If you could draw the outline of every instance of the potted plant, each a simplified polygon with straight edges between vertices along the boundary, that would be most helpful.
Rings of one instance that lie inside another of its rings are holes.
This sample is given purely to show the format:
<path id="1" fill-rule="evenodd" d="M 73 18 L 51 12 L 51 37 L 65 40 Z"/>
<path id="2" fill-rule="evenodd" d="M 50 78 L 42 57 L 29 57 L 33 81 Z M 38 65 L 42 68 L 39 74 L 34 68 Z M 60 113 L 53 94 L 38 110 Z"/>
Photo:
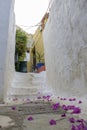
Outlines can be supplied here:
<path id="1" fill-rule="evenodd" d="M 38 63 L 37 64 L 37 69 L 44 65 L 43 60 L 44 62 L 44 53 L 42 53 L 36 52 L 36 58 Z"/>

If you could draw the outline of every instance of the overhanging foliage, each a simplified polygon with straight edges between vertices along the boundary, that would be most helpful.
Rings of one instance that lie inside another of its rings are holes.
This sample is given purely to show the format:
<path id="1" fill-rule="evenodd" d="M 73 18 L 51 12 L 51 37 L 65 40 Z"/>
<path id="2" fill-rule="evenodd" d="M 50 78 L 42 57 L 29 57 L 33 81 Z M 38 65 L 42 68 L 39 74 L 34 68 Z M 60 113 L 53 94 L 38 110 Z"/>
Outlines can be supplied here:
<path id="1" fill-rule="evenodd" d="M 23 60 L 25 56 L 26 49 L 27 39 L 27 35 L 23 30 L 19 29 L 17 29 L 16 32 L 16 46 L 15 53 L 18 54 L 18 60 Z"/>

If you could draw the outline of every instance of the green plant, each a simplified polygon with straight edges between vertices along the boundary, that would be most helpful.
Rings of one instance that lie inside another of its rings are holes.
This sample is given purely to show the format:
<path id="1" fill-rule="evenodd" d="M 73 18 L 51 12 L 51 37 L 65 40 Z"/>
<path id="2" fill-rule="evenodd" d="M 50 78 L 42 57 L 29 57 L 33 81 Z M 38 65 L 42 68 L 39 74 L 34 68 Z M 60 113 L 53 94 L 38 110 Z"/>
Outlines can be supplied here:
<path id="1" fill-rule="evenodd" d="M 20 29 L 17 29 L 16 32 L 16 43 L 15 50 L 15 54 L 18 54 L 18 59 L 19 61 L 24 60 L 26 49 L 27 40 L 27 36 L 25 32 Z"/>
<path id="2" fill-rule="evenodd" d="M 44 53 L 42 53 L 36 52 L 36 57 L 38 61 L 38 62 L 42 62 L 44 59 Z"/>

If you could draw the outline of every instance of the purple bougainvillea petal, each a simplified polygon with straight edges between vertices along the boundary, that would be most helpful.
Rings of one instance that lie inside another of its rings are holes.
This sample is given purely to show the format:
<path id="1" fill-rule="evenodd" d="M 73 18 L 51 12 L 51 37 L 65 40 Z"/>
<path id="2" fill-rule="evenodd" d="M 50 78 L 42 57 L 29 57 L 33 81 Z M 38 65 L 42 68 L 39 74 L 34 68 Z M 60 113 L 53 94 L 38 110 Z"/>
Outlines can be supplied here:
<path id="1" fill-rule="evenodd" d="M 56 125 L 56 120 L 52 119 L 49 121 L 50 126 L 51 125 Z"/>
<path id="2" fill-rule="evenodd" d="M 75 119 L 72 117 L 73 118 L 69 118 L 70 123 L 75 123 Z"/>
<path id="3" fill-rule="evenodd" d="M 66 117 L 66 114 L 65 113 L 60 116 L 62 117 Z"/>
<path id="4" fill-rule="evenodd" d="M 41 97 L 37 97 L 37 99 L 41 99 Z"/>
<path id="5" fill-rule="evenodd" d="M 77 130 L 86 130 L 84 129 L 85 127 L 83 123 L 79 123 L 81 124 L 77 125 Z"/>
<path id="6" fill-rule="evenodd" d="M 72 114 L 80 114 L 81 113 L 81 109 L 79 107 L 75 107 L 73 110 Z"/>
<path id="7" fill-rule="evenodd" d="M 14 106 L 11 107 L 12 110 L 16 110 L 16 107 Z"/>
<path id="8" fill-rule="evenodd" d="M 87 130 L 87 126 L 84 126 L 84 130 Z"/>
<path id="9" fill-rule="evenodd" d="M 52 109 L 55 110 L 56 110 L 60 107 L 60 103 L 56 103 L 52 105 Z"/>
<path id="10" fill-rule="evenodd" d="M 83 102 L 81 101 L 77 102 L 80 104 Z"/>
<path id="11" fill-rule="evenodd" d="M 73 99 L 69 99 L 69 101 L 73 101 Z"/>
<path id="12" fill-rule="evenodd" d="M 75 125 L 72 125 L 71 128 L 71 130 L 77 130 Z"/>
<path id="13" fill-rule="evenodd" d="M 62 105 L 62 109 L 64 110 L 68 110 L 66 105 Z"/>
<path id="14" fill-rule="evenodd" d="M 29 121 L 30 121 L 34 120 L 32 116 L 30 116 L 26 119 Z"/>
<path id="15" fill-rule="evenodd" d="M 64 100 L 67 100 L 65 97 Z"/>
<path id="16" fill-rule="evenodd" d="M 77 121 L 79 123 L 85 121 L 82 119 L 77 119 L 76 123 Z"/>
<path id="17" fill-rule="evenodd" d="M 76 98 L 71 99 L 74 101 L 76 101 Z"/>

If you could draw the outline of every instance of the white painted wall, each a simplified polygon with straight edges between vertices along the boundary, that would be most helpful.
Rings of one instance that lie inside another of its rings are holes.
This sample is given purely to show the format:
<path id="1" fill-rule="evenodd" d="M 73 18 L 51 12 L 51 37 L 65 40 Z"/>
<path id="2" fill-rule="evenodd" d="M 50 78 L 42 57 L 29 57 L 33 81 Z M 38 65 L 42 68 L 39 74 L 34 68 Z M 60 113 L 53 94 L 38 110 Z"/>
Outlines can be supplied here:
<path id="1" fill-rule="evenodd" d="M 45 54 L 47 73 L 47 81 L 49 86 L 53 88 L 56 95 L 63 96 L 72 96 L 81 97 L 86 96 L 87 98 L 87 0 L 54 0 L 53 5 L 52 4 L 50 15 L 46 26 L 44 32 L 43 36 L 44 38 Z"/>
<path id="2" fill-rule="evenodd" d="M 15 49 L 14 51 L 15 47 L 15 35 L 14 20 L 15 16 L 14 18 L 14 0 L 0 0 L 0 100 L 3 100 L 3 97 L 6 96 L 7 88 L 10 87 L 12 79 L 13 79 L 14 71 L 14 55 Z"/>

